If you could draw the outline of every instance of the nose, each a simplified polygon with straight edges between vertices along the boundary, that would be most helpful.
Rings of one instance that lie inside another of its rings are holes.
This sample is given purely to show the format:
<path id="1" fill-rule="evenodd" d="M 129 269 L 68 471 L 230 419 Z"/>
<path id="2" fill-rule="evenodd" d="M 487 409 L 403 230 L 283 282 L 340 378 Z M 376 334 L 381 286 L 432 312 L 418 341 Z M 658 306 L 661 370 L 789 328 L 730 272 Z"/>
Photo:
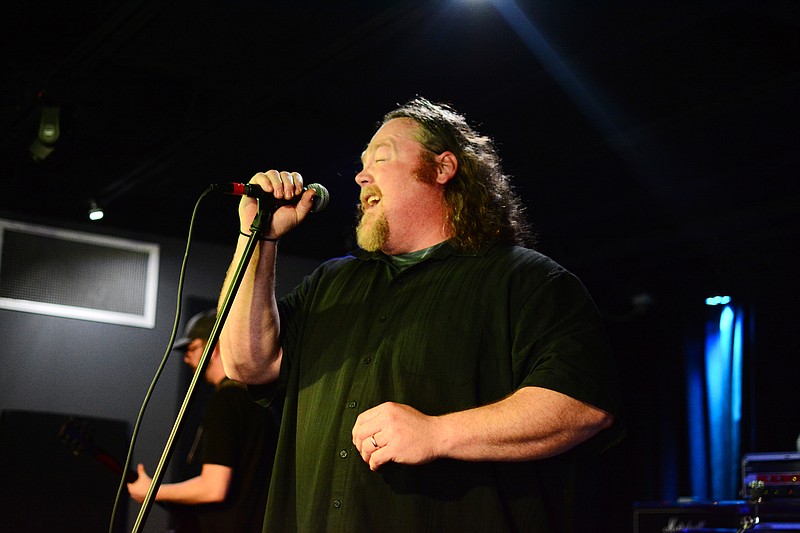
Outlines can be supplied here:
<path id="1" fill-rule="evenodd" d="M 361 187 L 363 187 L 368 184 L 372 182 L 372 176 L 365 168 L 356 174 L 355 178 L 355 182 Z"/>

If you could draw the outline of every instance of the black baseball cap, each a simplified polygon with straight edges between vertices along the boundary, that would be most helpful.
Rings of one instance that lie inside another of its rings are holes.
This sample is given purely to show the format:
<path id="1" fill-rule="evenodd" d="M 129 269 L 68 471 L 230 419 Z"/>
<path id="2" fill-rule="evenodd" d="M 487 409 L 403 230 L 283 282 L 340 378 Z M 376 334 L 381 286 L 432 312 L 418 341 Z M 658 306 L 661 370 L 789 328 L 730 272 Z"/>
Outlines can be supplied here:
<path id="1" fill-rule="evenodd" d="M 200 339 L 207 341 L 210 336 L 211 332 L 216 321 L 216 309 L 211 309 L 197 314 L 190 318 L 186 325 L 183 337 L 174 342 L 173 349 L 184 349 L 195 339 Z"/>

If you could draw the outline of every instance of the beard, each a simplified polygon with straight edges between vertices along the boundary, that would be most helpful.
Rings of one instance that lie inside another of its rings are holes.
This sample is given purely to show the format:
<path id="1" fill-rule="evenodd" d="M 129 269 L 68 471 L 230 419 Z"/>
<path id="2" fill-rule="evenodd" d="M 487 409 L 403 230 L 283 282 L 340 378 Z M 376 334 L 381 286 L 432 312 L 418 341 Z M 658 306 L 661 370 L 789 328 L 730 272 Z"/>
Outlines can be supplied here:
<path id="1" fill-rule="evenodd" d="M 365 214 L 363 209 L 359 208 L 359 218 L 356 230 L 357 243 L 359 247 L 369 252 L 373 252 L 381 250 L 389 239 L 389 224 L 383 212 L 377 214 L 373 213 L 373 220 L 371 222 L 365 222 Z"/>

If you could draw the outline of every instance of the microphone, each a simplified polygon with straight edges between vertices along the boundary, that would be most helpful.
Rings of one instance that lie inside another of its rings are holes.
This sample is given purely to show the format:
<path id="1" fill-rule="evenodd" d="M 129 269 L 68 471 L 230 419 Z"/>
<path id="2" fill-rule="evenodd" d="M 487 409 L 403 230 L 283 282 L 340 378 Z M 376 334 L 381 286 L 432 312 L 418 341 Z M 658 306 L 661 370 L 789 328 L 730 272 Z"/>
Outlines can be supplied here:
<path id="1" fill-rule="evenodd" d="M 294 205 L 298 203 L 300 199 L 300 195 L 294 197 L 290 199 L 275 198 L 271 193 L 266 193 L 258 184 L 228 183 L 212 184 L 211 190 L 231 195 L 246 196 L 259 199 L 266 202 L 274 210 L 286 205 Z M 327 189 L 319 183 L 313 183 L 303 187 L 303 192 L 309 189 L 315 190 L 311 211 L 315 213 L 323 211 L 327 206 L 329 202 L 329 194 Z"/>

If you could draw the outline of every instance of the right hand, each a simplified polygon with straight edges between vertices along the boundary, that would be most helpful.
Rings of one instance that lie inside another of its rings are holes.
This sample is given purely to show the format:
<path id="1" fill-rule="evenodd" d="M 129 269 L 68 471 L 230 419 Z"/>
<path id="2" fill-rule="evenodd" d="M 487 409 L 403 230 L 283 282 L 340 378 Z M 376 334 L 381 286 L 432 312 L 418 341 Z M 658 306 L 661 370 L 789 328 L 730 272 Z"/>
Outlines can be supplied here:
<path id="1" fill-rule="evenodd" d="M 138 477 L 134 482 L 126 484 L 130 495 L 138 504 L 143 502 L 149 490 L 152 481 L 145 471 L 144 465 L 140 463 L 137 468 Z"/>
<path id="2" fill-rule="evenodd" d="M 303 193 L 303 179 L 300 173 L 274 170 L 257 173 L 251 178 L 250 183 L 259 185 L 266 193 L 272 193 L 277 198 L 283 198 L 290 199 L 303 194 L 302 200 L 296 204 L 282 206 L 272 214 L 268 227 L 262 227 L 262 235 L 266 238 L 275 239 L 280 238 L 302 222 L 311 211 L 313 204 L 312 200 L 314 193 L 312 189 Z M 258 200 L 242 195 L 239 207 L 240 228 L 242 232 L 249 234 L 251 225 L 258 211 Z"/>

